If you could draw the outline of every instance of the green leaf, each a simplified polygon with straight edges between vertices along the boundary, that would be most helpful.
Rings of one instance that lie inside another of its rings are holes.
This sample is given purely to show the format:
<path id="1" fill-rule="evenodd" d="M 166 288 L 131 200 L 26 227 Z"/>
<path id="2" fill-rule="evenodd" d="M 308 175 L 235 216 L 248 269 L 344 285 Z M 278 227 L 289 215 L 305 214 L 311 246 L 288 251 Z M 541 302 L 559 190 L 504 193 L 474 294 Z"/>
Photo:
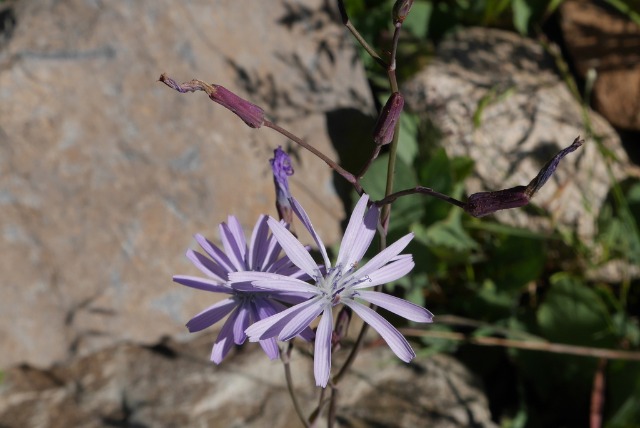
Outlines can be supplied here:
<path id="1" fill-rule="evenodd" d="M 418 124 L 419 121 L 417 116 L 405 113 L 400 115 L 400 130 L 397 154 L 402 161 L 408 165 L 413 163 L 418 152 L 418 144 L 417 140 Z"/>
<path id="2" fill-rule="evenodd" d="M 459 258 L 458 255 L 465 255 L 474 250 L 479 248 L 478 244 L 465 230 L 461 222 L 461 210 L 452 210 L 447 219 L 435 223 L 428 227 L 417 224 L 412 227 L 417 241 L 423 243 L 432 252 L 444 258 Z"/>
<path id="3" fill-rule="evenodd" d="M 588 346 L 611 346 L 614 342 L 614 337 L 610 330 L 609 316 L 605 306 L 596 292 L 589 288 L 577 278 L 564 273 L 558 273 L 551 277 L 551 286 L 537 312 L 537 322 L 542 334 L 549 340 L 557 342 Z"/>
<path id="4" fill-rule="evenodd" d="M 528 1 L 526 0 L 512 0 L 513 20 L 514 28 L 523 35 L 526 35 L 528 31 L 528 26 L 533 12 Z"/>
<path id="5" fill-rule="evenodd" d="M 511 235 L 496 241 L 494 249 L 490 252 L 489 257 L 493 262 L 485 266 L 486 272 L 486 276 L 492 278 L 502 290 L 509 290 L 518 294 L 529 282 L 537 280 L 542 272 L 545 262 L 545 243 L 537 239 L 529 239 Z"/>
<path id="6" fill-rule="evenodd" d="M 405 29 L 417 38 L 423 39 L 427 36 L 429 29 L 429 23 L 433 10 L 433 2 L 415 2 L 408 16 L 403 25 L 403 29 Z"/>
<path id="7" fill-rule="evenodd" d="M 610 410 L 611 416 L 607 422 L 606 426 L 614 428 L 621 427 L 637 427 L 640 420 L 640 364 L 636 362 L 622 361 L 610 361 L 607 373 L 607 406 Z"/>

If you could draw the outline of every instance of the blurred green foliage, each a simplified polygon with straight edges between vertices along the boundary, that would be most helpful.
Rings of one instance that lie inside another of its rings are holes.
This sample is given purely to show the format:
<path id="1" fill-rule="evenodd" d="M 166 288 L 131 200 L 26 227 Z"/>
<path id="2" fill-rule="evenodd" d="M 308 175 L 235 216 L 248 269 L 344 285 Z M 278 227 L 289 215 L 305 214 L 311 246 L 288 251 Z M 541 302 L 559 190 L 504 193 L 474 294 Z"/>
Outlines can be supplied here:
<path id="1" fill-rule="evenodd" d="M 409 249 L 417 263 L 412 275 L 394 284 L 395 292 L 434 311 L 437 322 L 427 329 L 434 333 L 461 332 L 468 335 L 551 342 L 599 348 L 640 350 L 640 282 L 626 277 L 618 281 L 587 274 L 616 263 L 623 272 L 640 267 L 640 181 L 635 179 L 615 184 L 597 217 L 595 242 L 582 242 L 573 230 L 562 228 L 543 234 L 500 224 L 490 218 L 476 219 L 439 200 L 417 195 L 401 198 L 393 204 L 388 243 L 411 231 L 416 235 Z M 589 418 L 590 401 L 598 360 L 590 357 L 547 353 L 517 349 L 479 347 L 433 335 L 423 337 L 424 352 L 451 352 L 482 376 L 495 420 L 504 427 L 587 426 Z M 398 53 L 398 76 L 406 78 L 424 65 L 440 40 L 453 30 L 470 25 L 495 26 L 528 35 L 541 31 L 544 21 L 552 18 L 562 0 L 417 0 L 406 22 Z M 396 190 L 422 185 L 464 200 L 464 181 L 474 170 L 471 158 L 450 158 L 438 143 L 439 133 L 427 119 L 402 114 Z M 610 359 L 606 364 L 605 425 L 613 427 L 640 426 L 640 363 Z M 392 31 L 390 12 L 394 1 L 347 0 L 346 4 L 351 20 L 372 46 L 388 48 Z M 373 165 L 362 183 L 374 199 L 384 196 L 387 158 L 384 154 Z M 362 53 L 374 90 L 387 89 L 386 73 Z M 636 21 L 640 1 L 609 0 L 610 5 Z M 492 90 L 472 118 L 476 127 L 482 121 L 482 107 L 510 96 L 510 89 L 499 93 Z M 476 326 L 438 323 L 438 314 L 448 314 L 476 321 Z M 611 157 L 603 148 L 601 162 L 612 163 Z M 551 216 L 542 209 L 534 207 L 536 215 Z M 585 118 L 585 129 L 588 134 L 592 126 Z M 576 85 L 566 74 L 567 85 Z M 592 133 L 588 138 L 599 141 Z"/>

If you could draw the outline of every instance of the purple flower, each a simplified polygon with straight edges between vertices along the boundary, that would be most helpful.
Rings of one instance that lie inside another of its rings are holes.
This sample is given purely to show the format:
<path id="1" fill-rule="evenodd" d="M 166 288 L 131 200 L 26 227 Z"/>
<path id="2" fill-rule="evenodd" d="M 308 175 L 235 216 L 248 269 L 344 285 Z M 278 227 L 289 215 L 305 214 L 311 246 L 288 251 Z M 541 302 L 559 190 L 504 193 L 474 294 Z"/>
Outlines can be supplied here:
<path id="1" fill-rule="evenodd" d="M 272 168 L 275 190 L 276 188 L 276 205 L 280 218 L 284 220 L 288 224 L 292 224 L 292 213 L 290 201 L 291 195 L 289 188 L 288 177 L 293 175 L 294 171 L 291 165 L 291 160 L 288 154 L 279 146 L 274 152 L 274 158 L 269 160 Z"/>
<path id="2" fill-rule="evenodd" d="M 209 307 L 192 318 L 186 325 L 190 332 L 197 332 L 214 324 L 229 314 L 214 344 L 210 360 L 218 364 L 225 358 L 234 343 L 238 345 L 243 344 L 247 337 L 244 330 L 255 322 L 273 315 L 287 308 L 283 303 L 296 304 L 306 300 L 306 294 L 272 291 L 257 288 L 248 283 L 229 281 L 229 273 L 239 271 L 256 271 L 282 275 L 294 278 L 308 278 L 306 274 L 296 267 L 287 256 L 278 258 L 282 248 L 268 229 L 267 216 L 262 215 L 258 220 L 253 230 L 250 245 L 247 245 L 242 227 L 235 217 L 229 215 L 228 222 L 219 225 L 221 239 L 224 251 L 199 234 L 194 237 L 207 255 L 191 250 L 187 250 L 186 257 L 209 278 L 178 275 L 173 277 L 174 281 L 193 288 L 219 293 L 228 294 L 227 298 Z M 271 360 L 279 357 L 279 350 L 275 338 L 260 339 L 260 345 Z M 304 332 L 304 338 L 309 339 L 313 334 L 310 330 Z"/>
<path id="3" fill-rule="evenodd" d="M 314 372 L 317 386 L 326 387 L 330 375 L 331 361 L 331 344 L 333 325 L 332 308 L 339 304 L 346 305 L 377 331 L 401 360 L 408 362 L 416 355 L 403 335 L 380 315 L 358 300 L 377 305 L 409 320 L 420 322 L 432 322 L 433 315 L 427 310 L 402 299 L 379 292 L 365 289 L 396 280 L 407 274 L 414 266 L 412 255 L 399 255 L 413 238 L 413 234 L 406 235 L 374 257 L 361 267 L 357 267 L 375 236 L 380 210 L 375 206 L 367 209 L 368 196 L 364 194 L 356 205 L 344 235 L 335 266 L 330 265 L 325 247 L 313 227 L 306 213 L 295 199 L 291 199 L 293 210 L 312 235 L 322 255 L 326 269 L 321 270 L 298 240 L 274 218 L 268 218 L 269 227 L 291 261 L 314 280 L 315 284 L 311 285 L 299 279 L 275 273 L 247 272 L 230 273 L 230 278 L 235 281 L 250 281 L 254 286 L 268 290 L 283 292 L 297 292 L 307 296 L 308 300 L 300 303 L 275 315 L 255 323 L 245 331 L 252 342 L 275 337 L 282 341 L 287 341 L 304 331 L 317 316 L 322 316 L 317 329 L 315 343 Z"/>

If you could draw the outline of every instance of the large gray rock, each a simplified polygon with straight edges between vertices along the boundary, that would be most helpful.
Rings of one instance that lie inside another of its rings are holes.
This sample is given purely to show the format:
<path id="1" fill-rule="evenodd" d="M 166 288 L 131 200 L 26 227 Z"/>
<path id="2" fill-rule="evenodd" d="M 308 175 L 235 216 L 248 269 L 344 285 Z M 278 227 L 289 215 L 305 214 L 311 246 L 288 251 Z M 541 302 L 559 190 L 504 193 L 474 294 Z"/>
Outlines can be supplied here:
<path id="1" fill-rule="evenodd" d="M 428 117 L 441 132 L 441 144 L 450 156 L 470 156 L 475 162 L 474 175 L 466 182 L 468 193 L 497 190 L 527 184 L 535 177 L 543 165 L 561 149 L 570 145 L 577 136 L 588 137 L 581 107 L 556 72 L 553 60 L 538 42 L 504 31 L 482 28 L 462 29 L 438 47 L 436 58 L 419 74 L 404 86 L 406 104 L 412 110 Z M 578 235 L 589 242 L 595 234 L 594 221 L 611 186 L 611 181 L 604 158 L 595 140 L 589 137 L 584 145 L 561 162 L 555 174 L 533 199 L 533 203 L 548 211 L 550 215 L 532 215 L 521 209 L 501 211 L 494 215 L 499 221 L 537 231 L 549 231 L 556 225 L 577 226 Z M 602 138 L 603 144 L 617 159 L 613 167 L 614 174 L 618 179 L 627 175 L 628 161 L 617 134 L 605 120 L 590 110 L 588 115 L 596 134 Z M 480 123 L 474 126 L 474 118 Z"/>
<path id="2" fill-rule="evenodd" d="M 186 336 L 185 321 L 213 302 L 212 296 L 171 283 L 172 273 L 196 274 L 183 256 L 197 231 L 217 241 L 217 224 L 233 213 L 249 229 L 261 213 L 276 214 L 268 160 L 276 147 L 288 141 L 269 129 L 253 130 L 201 93 L 181 95 L 156 82 L 162 71 L 181 81 L 197 78 L 222 85 L 265 108 L 269 116 L 334 157 L 326 118 L 337 109 L 372 111 L 369 91 L 348 33 L 320 0 L 301 2 L 248 0 L 240 1 L 195 1 L 143 0 L 132 2 L 24 0 L 8 4 L 15 24 L 0 47 L 0 269 L 2 276 L 0 291 L 0 367 L 22 361 L 41 366 L 123 340 L 150 342 L 163 335 Z M 344 212 L 333 187 L 331 171 L 324 163 L 301 150 L 294 160 L 293 192 L 311 213 L 318 228 L 328 243 L 336 241 Z"/>
<path id="3" fill-rule="evenodd" d="M 282 362 L 268 360 L 255 343 L 241 353 L 232 355 L 218 367 L 207 361 L 212 337 L 201 336 L 198 340 L 180 344 L 170 341 L 151 347 L 129 344 L 115 345 L 67 364 L 44 370 L 21 366 L 8 370 L 0 394 L 0 425 L 9 428 L 47 427 L 51 428 L 120 426 L 141 427 L 264 427 L 285 428 L 302 426 L 294 411 L 284 380 Z M 353 370 L 340 383 L 337 413 L 339 426 L 358 427 L 384 426 L 403 428 L 425 427 L 442 428 L 469 427 L 496 427 L 491 421 L 487 400 L 478 382 L 466 368 L 449 356 L 418 357 L 411 365 L 400 362 L 386 345 L 364 349 L 359 355 Z M 314 387 L 312 360 L 295 351 L 292 356 L 292 375 L 297 395 L 304 413 L 309 415 L 318 402 L 319 389 Z M 316 426 L 326 426 L 326 422 L 320 421 Z"/>

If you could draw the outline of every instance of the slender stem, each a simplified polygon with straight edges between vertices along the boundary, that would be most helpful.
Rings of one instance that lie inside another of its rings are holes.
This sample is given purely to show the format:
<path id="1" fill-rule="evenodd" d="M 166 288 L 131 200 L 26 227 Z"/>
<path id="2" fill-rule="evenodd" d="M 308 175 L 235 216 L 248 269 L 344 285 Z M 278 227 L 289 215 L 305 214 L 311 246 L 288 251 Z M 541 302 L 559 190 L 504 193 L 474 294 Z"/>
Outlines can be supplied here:
<path id="1" fill-rule="evenodd" d="M 388 70 L 395 73 L 396 67 L 396 59 L 397 49 L 400 33 L 400 31 L 402 24 L 398 22 L 395 26 L 394 34 L 392 44 L 392 48 L 390 62 Z M 393 91 L 395 92 L 397 90 L 397 89 Z"/>
<path id="2" fill-rule="evenodd" d="M 393 202 L 397 199 L 404 196 L 415 194 L 422 194 L 432 196 L 439 199 L 464 209 L 466 204 L 456 199 L 449 196 L 436 191 L 430 188 L 421 186 L 417 186 L 414 188 L 407 189 L 393 193 L 380 200 L 374 203 L 378 206 L 385 206 Z"/>
<path id="3" fill-rule="evenodd" d="M 283 354 L 282 359 L 288 391 L 290 395 L 296 412 L 300 420 L 306 428 L 309 428 L 310 426 L 302 410 L 298 401 L 294 390 L 290 367 L 290 358 L 291 352 L 293 348 L 293 343 L 289 342 L 287 351 Z"/>
<path id="4" fill-rule="evenodd" d="M 361 170 L 357 175 L 357 179 L 360 180 L 362 179 L 372 164 L 373 162 L 378 156 L 380 152 L 382 146 L 377 144 L 376 144 L 373 151 L 371 156 L 364 166 L 363 166 Z"/>
<path id="5" fill-rule="evenodd" d="M 396 162 L 400 128 L 400 121 L 398 121 L 395 127 L 393 139 L 390 144 L 386 186 L 385 191 L 385 198 L 393 193 L 393 185 L 395 177 L 395 168 Z M 392 45 L 390 64 L 387 70 L 391 92 L 399 92 L 399 89 L 396 76 L 396 59 L 397 47 L 401 27 L 401 23 L 397 23 L 395 27 Z M 386 204 L 382 208 L 380 219 L 385 231 L 387 231 L 390 219 L 390 214 L 391 206 Z"/>
<path id="6" fill-rule="evenodd" d="M 539 341 L 527 341 L 506 339 L 491 337 L 470 337 L 466 334 L 454 332 L 430 331 L 407 328 L 399 330 L 403 335 L 417 337 L 427 337 L 458 341 L 464 341 L 473 344 L 483 346 L 495 346 L 528 350 L 588 357 L 610 359 L 623 360 L 640 361 L 640 352 L 588 347 Z"/>
<path id="7" fill-rule="evenodd" d="M 355 38 L 358 42 L 373 59 L 380 65 L 384 68 L 387 69 L 387 64 L 367 42 L 352 24 L 346 12 L 343 0 L 338 0 L 338 5 L 343 23 Z"/>
<path id="8" fill-rule="evenodd" d="M 337 403 L 339 394 L 339 390 L 336 386 L 332 386 L 332 390 L 330 402 L 328 418 L 327 423 L 328 428 L 333 428 L 336 419 L 337 409 Z"/>
<path id="9" fill-rule="evenodd" d="M 607 359 L 600 359 L 594 376 L 594 380 L 591 394 L 590 413 L 590 428 L 602 428 L 603 410 L 606 379 L 605 376 L 607 364 Z"/>
<path id="10" fill-rule="evenodd" d="M 265 120 L 264 125 L 278 132 L 306 149 L 318 157 L 339 174 L 346 180 L 355 187 L 356 191 L 360 194 L 363 194 L 363 189 L 355 176 L 344 169 L 334 161 L 323 153 L 318 150 L 287 130 L 279 126 L 272 122 Z"/>

